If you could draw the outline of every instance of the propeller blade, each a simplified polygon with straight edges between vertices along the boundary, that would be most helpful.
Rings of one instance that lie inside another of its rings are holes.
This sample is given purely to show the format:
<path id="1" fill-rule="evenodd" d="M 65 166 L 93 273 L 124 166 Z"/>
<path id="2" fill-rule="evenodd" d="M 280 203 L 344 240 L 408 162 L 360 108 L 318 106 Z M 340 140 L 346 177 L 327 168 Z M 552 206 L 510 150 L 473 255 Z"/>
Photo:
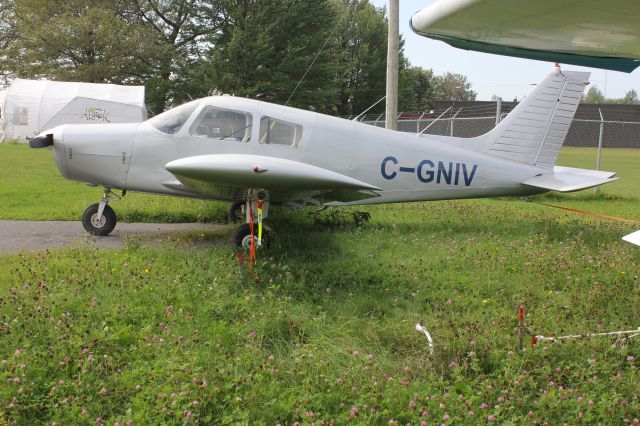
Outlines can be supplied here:
<path id="1" fill-rule="evenodd" d="M 54 142 L 53 138 L 53 134 L 46 134 L 46 135 L 33 138 L 29 141 L 29 144 L 30 148 L 42 148 L 50 146 L 52 146 Z"/>

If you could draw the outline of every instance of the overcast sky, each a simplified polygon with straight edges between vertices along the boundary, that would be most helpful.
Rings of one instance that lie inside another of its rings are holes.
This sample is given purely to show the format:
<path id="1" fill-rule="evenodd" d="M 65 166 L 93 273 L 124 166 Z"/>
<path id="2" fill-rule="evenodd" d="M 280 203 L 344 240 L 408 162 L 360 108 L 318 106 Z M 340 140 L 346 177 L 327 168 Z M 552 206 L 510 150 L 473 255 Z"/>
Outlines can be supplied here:
<path id="1" fill-rule="evenodd" d="M 451 72 L 466 75 L 478 94 L 478 100 L 490 100 L 494 94 L 506 100 L 520 99 L 532 90 L 532 85 L 541 81 L 554 68 L 552 63 L 493 55 L 456 49 L 443 42 L 437 41 L 417 35 L 409 28 L 409 22 L 413 14 L 436 0 L 400 0 L 400 31 L 405 41 L 405 54 L 412 65 L 434 70 L 436 74 Z M 618 98 L 623 96 L 626 91 L 633 88 L 640 94 L 640 68 L 631 74 L 563 64 L 562 69 L 571 70 L 591 71 L 591 83 L 605 92 L 607 97 Z M 388 0 L 370 0 L 377 7 L 385 7 Z"/>

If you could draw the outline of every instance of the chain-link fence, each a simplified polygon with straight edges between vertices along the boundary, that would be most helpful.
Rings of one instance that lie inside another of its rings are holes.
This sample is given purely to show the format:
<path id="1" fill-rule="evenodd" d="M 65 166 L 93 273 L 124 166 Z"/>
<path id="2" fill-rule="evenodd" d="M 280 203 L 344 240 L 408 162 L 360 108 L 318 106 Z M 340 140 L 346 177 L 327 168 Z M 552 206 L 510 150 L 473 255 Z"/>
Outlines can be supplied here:
<path id="1" fill-rule="evenodd" d="M 558 160 L 558 164 L 575 167 L 613 171 L 618 173 L 621 181 L 605 186 L 605 193 L 635 197 L 640 197 L 640 114 L 635 110 L 621 111 L 620 106 L 608 110 L 605 104 L 600 108 L 591 108 L 581 113 L 580 109 L 573 120 Z M 403 132 L 453 136 L 466 138 L 478 136 L 491 130 L 507 114 L 496 111 L 495 102 L 493 107 L 486 105 L 475 108 L 450 108 L 444 111 L 430 111 L 426 113 L 413 114 L 401 113 L 398 118 L 398 130 Z M 381 127 L 385 126 L 384 115 L 364 117 L 362 122 Z"/>

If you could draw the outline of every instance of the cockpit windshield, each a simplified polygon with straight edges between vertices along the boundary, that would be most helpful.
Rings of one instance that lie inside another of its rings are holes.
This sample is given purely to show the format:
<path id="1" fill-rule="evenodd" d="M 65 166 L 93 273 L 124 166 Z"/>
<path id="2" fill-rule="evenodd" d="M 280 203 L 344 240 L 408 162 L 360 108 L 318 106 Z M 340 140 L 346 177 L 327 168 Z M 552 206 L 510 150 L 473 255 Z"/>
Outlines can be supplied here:
<path id="1" fill-rule="evenodd" d="M 179 131 L 200 103 L 200 101 L 192 101 L 179 106 L 157 115 L 146 121 L 150 125 L 163 132 L 169 134 L 174 134 Z"/>

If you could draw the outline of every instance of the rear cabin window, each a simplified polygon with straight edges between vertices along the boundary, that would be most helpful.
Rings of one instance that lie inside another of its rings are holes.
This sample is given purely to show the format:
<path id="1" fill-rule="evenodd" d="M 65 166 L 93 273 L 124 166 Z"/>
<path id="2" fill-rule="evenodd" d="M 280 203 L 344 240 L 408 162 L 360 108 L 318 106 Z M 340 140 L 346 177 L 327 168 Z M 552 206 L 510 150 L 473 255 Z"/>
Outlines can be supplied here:
<path id="1" fill-rule="evenodd" d="M 248 113 L 217 108 L 212 106 L 208 106 L 203 109 L 190 128 L 190 134 L 197 136 L 204 136 L 212 139 L 248 142 L 250 140 L 252 124 L 252 116 Z"/>
<path id="2" fill-rule="evenodd" d="M 302 135 L 302 126 L 268 117 L 262 117 L 260 124 L 260 135 L 259 142 L 262 144 L 272 144 L 296 147 L 299 145 Z"/>

